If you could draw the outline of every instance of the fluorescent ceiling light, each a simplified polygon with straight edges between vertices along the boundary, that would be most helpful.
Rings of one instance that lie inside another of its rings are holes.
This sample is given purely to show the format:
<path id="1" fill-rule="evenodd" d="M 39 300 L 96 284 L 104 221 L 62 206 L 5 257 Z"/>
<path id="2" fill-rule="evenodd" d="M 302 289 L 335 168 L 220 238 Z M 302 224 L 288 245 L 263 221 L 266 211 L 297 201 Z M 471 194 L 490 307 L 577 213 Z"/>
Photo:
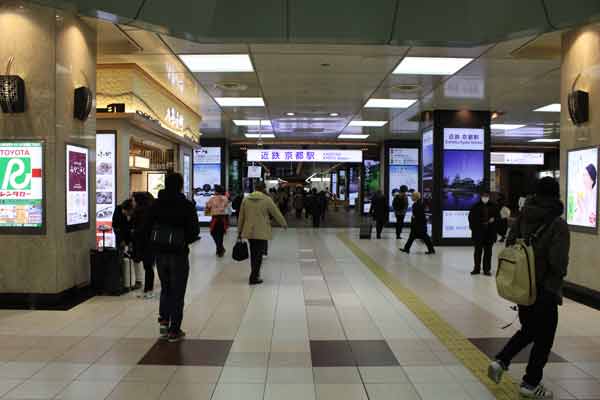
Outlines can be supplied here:
<path id="1" fill-rule="evenodd" d="M 269 120 L 233 120 L 233 121 L 236 126 L 267 126 L 271 127 L 271 121 Z"/>
<path id="2" fill-rule="evenodd" d="M 525 126 L 527 126 L 523 124 L 491 124 L 491 129 L 494 130 L 512 130 L 521 128 Z"/>
<path id="3" fill-rule="evenodd" d="M 557 103 L 553 103 L 533 110 L 535 112 L 561 112 L 561 104 Z"/>
<path id="4" fill-rule="evenodd" d="M 192 55 L 181 55 L 179 56 L 183 63 L 193 72 L 253 72 L 254 70 L 249 55 L 245 54 L 194 54 Z"/>
<path id="5" fill-rule="evenodd" d="M 294 116 L 295 116 L 295 113 L 293 112 L 288 112 L 287 111 L 286 116 L 291 116 L 289 117 Z"/>
<path id="6" fill-rule="evenodd" d="M 374 98 L 369 100 L 365 105 L 365 108 L 407 108 L 413 105 L 417 101 L 413 99 L 378 99 Z"/>
<path id="7" fill-rule="evenodd" d="M 258 133 L 246 133 L 245 136 L 247 138 L 275 138 L 275 135 L 271 133 L 264 133 L 266 134 Z"/>
<path id="8" fill-rule="evenodd" d="M 369 137 L 369 134 L 340 134 L 338 137 L 338 139 L 365 139 Z"/>
<path id="9" fill-rule="evenodd" d="M 215 99 L 218 104 L 223 107 L 264 107 L 264 103 L 263 98 L 259 97 L 219 97 Z"/>
<path id="10" fill-rule="evenodd" d="M 339 115 L 339 113 L 337 113 L 333 112 L 328 115 L 331 117 L 338 117 Z"/>
<path id="11" fill-rule="evenodd" d="M 534 139 L 529 141 L 529 142 L 534 143 L 553 143 L 558 142 L 561 140 L 559 139 L 553 139 L 545 138 L 547 139 L 541 138 L 539 139 Z"/>
<path id="12" fill-rule="evenodd" d="M 384 126 L 389 122 L 385 121 L 371 121 L 359 120 L 355 120 L 350 122 L 349 126 L 371 127 L 380 127 Z"/>
<path id="13" fill-rule="evenodd" d="M 453 75 L 473 60 L 472 58 L 456 58 L 434 57 L 405 57 L 402 61 L 396 68 L 393 73 L 394 74 L 425 75 Z"/>

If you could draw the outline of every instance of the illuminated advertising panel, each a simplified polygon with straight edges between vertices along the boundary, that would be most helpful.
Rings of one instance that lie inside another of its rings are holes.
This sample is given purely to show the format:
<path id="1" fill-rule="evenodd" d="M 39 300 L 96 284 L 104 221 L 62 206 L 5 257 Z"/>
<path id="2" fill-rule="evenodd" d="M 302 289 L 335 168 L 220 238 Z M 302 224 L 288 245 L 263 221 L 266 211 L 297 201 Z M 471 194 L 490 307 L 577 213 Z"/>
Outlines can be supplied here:
<path id="1" fill-rule="evenodd" d="M 340 150 L 336 149 L 328 150 L 317 149 L 313 150 L 289 149 L 249 149 L 247 152 L 247 162 L 323 162 L 330 163 L 345 162 L 362 163 L 363 157 L 361 150 Z"/>
<path id="2" fill-rule="evenodd" d="M 490 157 L 490 163 L 497 165 L 501 164 L 508 165 L 544 165 L 544 153 L 528 153 L 506 152 L 491 152 Z"/>
<path id="3" fill-rule="evenodd" d="M 388 168 L 389 184 L 388 192 L 389 222 L 396 223 L 396 217 L 392 205 L 395 192 L 399 191 L 402 185 L 406 185 L 409 190 L 417 191 L 419 182 L 419 150 L 416 148 L 389 148 L 389 164 Z M 405 223 L 410 223 L 412 216 L 412 198 L 408 196 L 409 206 L 405 218 Z"/>
<path id="4" fill-rule="evenodd" d="M 165 188 L 165 183 L 166 173 L 147 173 L 147 184 L 148 192 L 152 194 L 155 199 L 158 198 L 158 193 Z"/>
<path id="5" fill-rule="evenodd" d="M 566 200 L 567 216 L 567 223 L 571 226 L 580 230 L 592 233 L 597 233 L 598 193 L 598 147 L 570 150 L 567 157 L 567 196 Z"/>
<path id="6" fill-rule="evenodd" d="M 66 225 L 67 231 L 81 229 L 85 229 L 89 223 L 89 170 L 88 165 L 89 157 L 87 148 L 75 145 L 66 145 Z"/>
<path id="7" fill-rule="evenodd" d="M 190 178 L 191 162 L 191 158 L 188 154 L 184 154 L 183 159 L 183 169 L 184 189 L 184 194 L 185 194 L 187 198 L 190 194 Z"/>
<path id="8" fill-rule="evenodd" d="M 423 133 L 422 138 L 422 166 L 421 170 L 422 176 L 422 190 L 421 188 L 424 209 L 427 221 L 427 229 L 429 234 L 432 234 L 433 197 L 434 163 L 434 153 L 433 130 L 430 130 Z"/>
<path id="9" fill-rule="evenodd" d="M 210 222 L 211 216 L 205 216 L 205 207 L 208 200 L 214 193 L 215 185 L 222 185 L 221 174 L 221 147 L 204 147 L 194 150 L 193 163 L 193 197 L 196 204 L 196 208 L 200 222 Z"/>
<path id="10" fill-rule="evenodd" d="M 20 230 L 24 232 L 41 233 L 44 221 L 43 214 L 43 143 L 37 142 L 2 141 L 0 145 L 0 231 L 4 233 L 14 233 Z"/>
<path id="11" fill-rule="evenodd" d="M 113 133 L 98 133 L 96 136 L 96 241 L 98 247 L 115 247 L 115 238 L 112 229 L 112 218 L 114 210 L 116 206 L 116 160 L 115 156 L 116 148 L 116 135 Z M 101 243 L 104 236 L 105 242 Z"/>

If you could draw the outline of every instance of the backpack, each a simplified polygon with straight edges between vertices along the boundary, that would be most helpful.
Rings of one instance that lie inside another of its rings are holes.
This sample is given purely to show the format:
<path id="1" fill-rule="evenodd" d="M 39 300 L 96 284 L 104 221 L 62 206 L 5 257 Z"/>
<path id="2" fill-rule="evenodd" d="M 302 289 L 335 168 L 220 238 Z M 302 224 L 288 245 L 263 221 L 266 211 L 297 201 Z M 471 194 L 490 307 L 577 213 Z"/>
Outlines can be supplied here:
<path id="1" fill-rule="evenodd" d="M 535 303 L 537 295 L 535 253 L 533 243 L 539 236 L 550 224 L 542 224 L 536 231 L 527 238 L 518 238 L 513 245 L 505 247 L 498 255 L 498 263 L 496 275 L 496 283 L 498 294 L 505 299 L 519 305 L 529 306 Z"/>

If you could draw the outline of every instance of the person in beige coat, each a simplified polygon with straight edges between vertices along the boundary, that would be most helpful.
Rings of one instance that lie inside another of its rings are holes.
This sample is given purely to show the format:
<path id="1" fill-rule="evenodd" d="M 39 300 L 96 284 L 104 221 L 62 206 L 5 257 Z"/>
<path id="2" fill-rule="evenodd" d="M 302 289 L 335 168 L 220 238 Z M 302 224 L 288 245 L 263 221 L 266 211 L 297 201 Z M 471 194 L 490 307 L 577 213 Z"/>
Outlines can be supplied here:
<path id="1" fill-rule="evenodd" d="M 249 279 L 249 285 L 255 285 L 263 282 L 260 278 L 260 270 L 262 263 L 263 254 L 265 253 L 268 240 L 272 239 L 271 217 L 282 227 L 287 228 L 287 224 L 286 220 L 271 198 L 265 192 L 266 188 L 264 182 L 260 182 L 255 185 L 255 191 L 249 195 L 243 200 L 239 216 L 238 229 L 240 238 L 248 239 L 250 247 L 251 273 Z"/>

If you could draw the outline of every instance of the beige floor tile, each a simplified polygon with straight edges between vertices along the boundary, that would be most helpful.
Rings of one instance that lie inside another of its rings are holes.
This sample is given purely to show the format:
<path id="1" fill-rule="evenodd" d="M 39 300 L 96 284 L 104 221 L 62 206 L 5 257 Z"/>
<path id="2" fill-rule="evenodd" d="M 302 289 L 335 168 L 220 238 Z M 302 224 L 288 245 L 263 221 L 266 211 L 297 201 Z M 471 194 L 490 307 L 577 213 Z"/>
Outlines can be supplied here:
<path id="1" fill-rule="evenodd" d="M 224 366 L 219 382 L 228 383 L 264 383 L 266 379 L 267 367 L 244 367 Z"/>
<path id="2" fill-rule="evenodd" d="M 313 384 L 313 368 L 298 368 L 276 367 L 269 367 L 268 371 L 267 382 L 269 384 Z"/>
<path id="3" fill-rule="evenodd" d="M 47 363 L 33 362 L 8 362 L 6 363 L 0 364 L 0 378 L 5 379 L 28 379 L 43 368 Z"/>
<path id="4" fill-rule="evenodd" d="M 454 383 L 459 381 L 451 374 L 448 369 L 443 366 L 405 366 L 404 370 L 410 380 L 414 384 L 429 384 Z"/>
<path id="5" fill-rule="evenodd" d="M 316 386 L 317 400 L 329 400 L 333 399 L 356 400 L 369 400 L 362 384 L 317 384 Z"/>
<path id="6" fill-rule="evenodd" d="M 600 379 L 600 362 L 580 362 L 573 364 L 577 367 L 582 370 L 589 375 L 594 377 L 598 379 Z"/>
<path id="7" fill-rule="evenodd" d="M 495 400 L 496 397 L 482 384 L 479 382 L 463 382 L 462 385 L 465 390 L 473 400 Z"/>
<path id="8" fill-rule="evenodd" d="M 314 379 L 316 384 L 357 384 L 361 383 L 360 373 L 356 367 L 319 367 L 314 369 Z"/>
<path id="9" fill-rule="evenodd" d="M 50 381 L 54 380 L 63 381 L 70 381 L 75 379 L 91 365 L 89 364 L 67 363 L 57 363 L 48 364 L 29 379 L 33 380 Z"/>
<path id="10" fill-rule="evenodd" d="M 316 397 L 314 384 L 298 384 L 294 383 L 292 384 L 288 383 L 282 384 L 269 383 L 266 387 L 264 398 L 264 400 L 314 400 Z"/>
<path id="11" fill-rule="evenodd" d="M 417 383 L 415 387 L 422 400 L 438 400 L 442 399 L 447 400 L 473 400 L 464 387 L 456 383 Z"/>
<path id="12" fill-rule="evenodd" d="M 78 380 L 83 381 L 120 381 L 134 366 L 128 365 L 106 365 L 94 364 L 77 377 Z"/>
<path id="13" fill-rule="evenodd" d="M 82 399 L 91 400 L 104 400 L 113 390 L 117 384 L 117 381 L 74 381 L 66 387 L 60 394 L 56 396 L 56 400 L 78 400 Z"/>
<path id="14" fill-rule="evenodd" d="M 221 367 L 190 366 L 189 366 L 179 366 L 172 377 L 171 381 L 174 382 L 203 384 L 210 384 L 218 382 L 220 376 L 222 371 Z"/>
<path id="15" fill-rule="evenodd" d="M 51 399 L 63 390 L 70 382 L 64 381 L 26 381 L 9 392 L 2 398 L 11 400 L 16 399 L 23 400 L 42 399 Z"/>
<path id="16" fill-rule="evenodd" d="M 402 384 L 394 383 L 379 383 L 375 384 L 367 383 L 366 386 L 367 392 L 370 400 L 394 400 L 398 399 L 407 400 L 420 400 L 420 398 L 412 384 L 406 383 Z"/>
<path id="17" fill-rule="evenodd" d="M 262 400 L 264 395 L 265 388 L 265 384 L 238 384 L 218 383 L 211 400 Z"/>
<path id="18" fill-rule="evenodd" d="M 161 394 L 160 399 L 169 400 L 210 400 L 214 390 L 215 384 L 182 383 L 184 382 L 170 382 Z"/>
<path id="19" fill-rule="evenodd" d="M 361 377 L 363 382 L 376 384 L 377 383 L 409 383 L 408 378 L 405 373 L 402 367 L 359 367 Z"/>
<path id="20" fill-rule="evenodd" d="M 118 384 L 107 398 L 107 400 L 158 400 L 161 394 L 166 387 L 167 383 L 128 382 L 123 381 Z"/>
<path id="21" fill-rule="evenodd" d="M 175 366 L 165 366 L 143 365 L 139 365 L 132 368 L 123 379 L 123 381 L 137 381 L 157 383 L 169 382 L 177 367 Z"/>
<path id="22" fill-rule="evenodd" d="M 555 383 L 578 399 L 589 399 L 600 398 L 600 381 L 593 379 L 558 379 L 554 381 Z"/>
<path id="23" fill-rule="evenodd" d="M 0 397 L 24 382 L 23 380 L 17 379 L 0 379 Z"/>

